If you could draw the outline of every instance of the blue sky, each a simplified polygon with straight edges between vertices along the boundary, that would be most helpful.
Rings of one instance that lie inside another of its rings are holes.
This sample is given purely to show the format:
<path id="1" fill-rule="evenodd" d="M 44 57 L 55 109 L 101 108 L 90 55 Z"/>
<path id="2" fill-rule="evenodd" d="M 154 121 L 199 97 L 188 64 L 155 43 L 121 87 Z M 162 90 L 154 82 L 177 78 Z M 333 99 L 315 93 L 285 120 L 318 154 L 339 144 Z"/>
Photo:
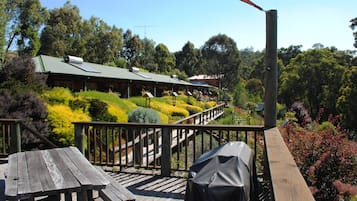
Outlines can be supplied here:
<path id="1" fill-rule="evenodd" d="M 110 25 L 114 25 L 125 30 L 130 29 L 142 38 L 146 37 L 158 43 L 164 43 L 171 52 L 179 51 L 187 41 L 192 42 L 196 48 L 200 47 L 211 37 L 218 34 L 225 34 L 234 39 L 239 49 L 253 47 L 255 51 L 265 49 L 265 13 L 258 10 L 238 0 L 124 0 L 71 0 L 71 3 L 79 7 L 82 17 L 88 19 L 92 16 L 99 17 Z M 287 47 L 291 45 L 303 45 L 303 49 L 310 49 L 314 43 L 320 43 L 327 47 L 334 46 L 341 50 L 356 50 L 353 46 L 354 40 L 349 21 L 357 16 L 357 0 L 254 0 L 254 2 L 266 10 L 274 9 L 278 10 L 278 47 Z M 42 5 L 50 9 L 63 6 L 66 0 L 40 0 Z"/>

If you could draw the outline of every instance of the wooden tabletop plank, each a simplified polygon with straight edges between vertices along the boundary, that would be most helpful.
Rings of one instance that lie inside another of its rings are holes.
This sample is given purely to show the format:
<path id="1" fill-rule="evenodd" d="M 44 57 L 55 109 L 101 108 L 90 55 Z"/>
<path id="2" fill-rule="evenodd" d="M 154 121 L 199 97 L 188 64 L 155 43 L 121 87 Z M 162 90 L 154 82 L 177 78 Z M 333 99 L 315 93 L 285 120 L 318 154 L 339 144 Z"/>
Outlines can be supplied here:
<path id="1" fill-rule="evenodd" d="M 50 175 L 42 156 L 42 151 L 29 151 L 24 153 L 26 153 L 26 155 L 31 185 L 31 192 L 27 192 L 34 194 L 34 196 L 40 195 L 45 191 L 57 190 L 56 189 L 56 187 Z"/>
<path id="2" fill-rule="evenodd" d="M 70 158 L 75 165 L 79 168 L 84 175 L 88 178 L 92 185 L 93 186 L 89 188 L 98 189 L 100 189 L 105 187 L 106 185 L 110 183 L 105 177 L 98 172 L 92 164 L 90 164 L 88 160 L 82 155 L 77 148 L 73 147 L 69 147 L 68 149 L 63 149 Z"/>
<path id="3" fill-rule="evenodd" d="M 18 173 L 17 159 L 17 155 L 15 154 L 11 154 L 8 158 L 8 164 L 9 164 L 8 168 L 8 172 L 6 180 L 5 193 L 6 196 L 9 197 L 16 197 L 17 195 L 18 188 L 17 187 L 18 178 L 17 171 Z"/>
<path id="4" fill-rule="evenodd" d="M 18 154 L 17 152 L 18 162 L 18 178 L 19 176 L 18 185 L 18 194 L 24 194 L 28 192 L 31 192 L 31 184 L 29 179 L 27 162 L 25 152 L 19 152 Z"/>
<path id="5" fill-rule="evenodd" d="M 76 179 L 68 167 L 59 155 L 61 153 L 58 153 L 60 149 L 50 149 L 52 150 L 47 150 L 43 151 L 43 157 L 47 167 L 56 187 L 59 191 L 67 190 L 71 189 L 71 191 L 79 191 L 80 189 L 80 184 Z"/>
<path id="6" fill-rule="evenodd" d="M 91 182 L 82 172 L 70 159 L 70 158 L 67 157 L 67 154 L 62 148 L 58 153 L 61 158 L 63 161 L 67 166 L 71 172 L 75 177 L 79 183 L 83 186 L 89 186 L 92 184 Z"/>

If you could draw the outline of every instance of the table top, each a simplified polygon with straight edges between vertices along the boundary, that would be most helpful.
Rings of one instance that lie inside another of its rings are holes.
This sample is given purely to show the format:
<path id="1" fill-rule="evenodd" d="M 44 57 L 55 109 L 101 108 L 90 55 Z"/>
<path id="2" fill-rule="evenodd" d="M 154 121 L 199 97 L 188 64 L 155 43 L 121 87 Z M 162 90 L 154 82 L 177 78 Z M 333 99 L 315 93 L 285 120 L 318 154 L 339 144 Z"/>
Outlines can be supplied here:
<path id="1" fill-rule="evenodd" d="M 5 194 L 7 198 L 16 198 L 21 199 L 58 193 L 75 192 L 79 192 L 85 190 L 98 190 L 104 188 L 109 182 L 95 167 L 91 165 L 78 149 L 74 147 L 67 147 L 45 150 L 21 152 L 10 155 L 8 161 L 8 172 L 6 180 Z"/>

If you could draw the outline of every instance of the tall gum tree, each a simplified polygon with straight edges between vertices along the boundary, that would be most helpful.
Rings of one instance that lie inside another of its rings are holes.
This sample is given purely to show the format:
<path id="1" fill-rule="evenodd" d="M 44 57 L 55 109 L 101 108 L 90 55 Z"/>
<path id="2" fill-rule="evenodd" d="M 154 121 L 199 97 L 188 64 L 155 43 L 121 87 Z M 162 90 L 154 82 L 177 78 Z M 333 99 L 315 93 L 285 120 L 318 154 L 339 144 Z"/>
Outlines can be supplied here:
<path id="1" fill-rule="evenodd" d="M 220 77 L 221 88 L 225 88 L 232 89 L 238 82 L 238 69 L 240 64 L 240 60 L 239 53 L 237 46 L 234 40 L 226 35 L 222 34 L 217 35 L 212 37 L 206 42 L 202 48 L 202 53 L 203 57 L 206 62 L 204 69 L 205 72 L 210 75 L 214 75 Z"/>

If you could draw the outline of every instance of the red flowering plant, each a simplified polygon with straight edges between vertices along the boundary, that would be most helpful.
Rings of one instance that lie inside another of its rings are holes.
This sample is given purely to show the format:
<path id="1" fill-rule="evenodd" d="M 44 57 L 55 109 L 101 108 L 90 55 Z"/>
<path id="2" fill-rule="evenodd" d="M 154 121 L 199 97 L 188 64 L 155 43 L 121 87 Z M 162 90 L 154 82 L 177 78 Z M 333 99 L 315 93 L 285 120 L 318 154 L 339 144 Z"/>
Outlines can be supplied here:
<path id="1" fill-rule="evenodd" d="M 347 200 L 357 194 L 357 142 L 349 140 L 345 132 L 335 125 L 331 130 L 331 126 L 321 126 L 316 119 L 315 121 L 309 124 L 301 124 L 305 126 L 303 127 L 297 123 L 292 122 L 285 124 L 281 131 L 285 141 L 296 162 L 296 163 L 317 201 L 322 200 L 326 201 Z M 336 118 L 330 117 L 330 125 L 334 125 Z"/>

